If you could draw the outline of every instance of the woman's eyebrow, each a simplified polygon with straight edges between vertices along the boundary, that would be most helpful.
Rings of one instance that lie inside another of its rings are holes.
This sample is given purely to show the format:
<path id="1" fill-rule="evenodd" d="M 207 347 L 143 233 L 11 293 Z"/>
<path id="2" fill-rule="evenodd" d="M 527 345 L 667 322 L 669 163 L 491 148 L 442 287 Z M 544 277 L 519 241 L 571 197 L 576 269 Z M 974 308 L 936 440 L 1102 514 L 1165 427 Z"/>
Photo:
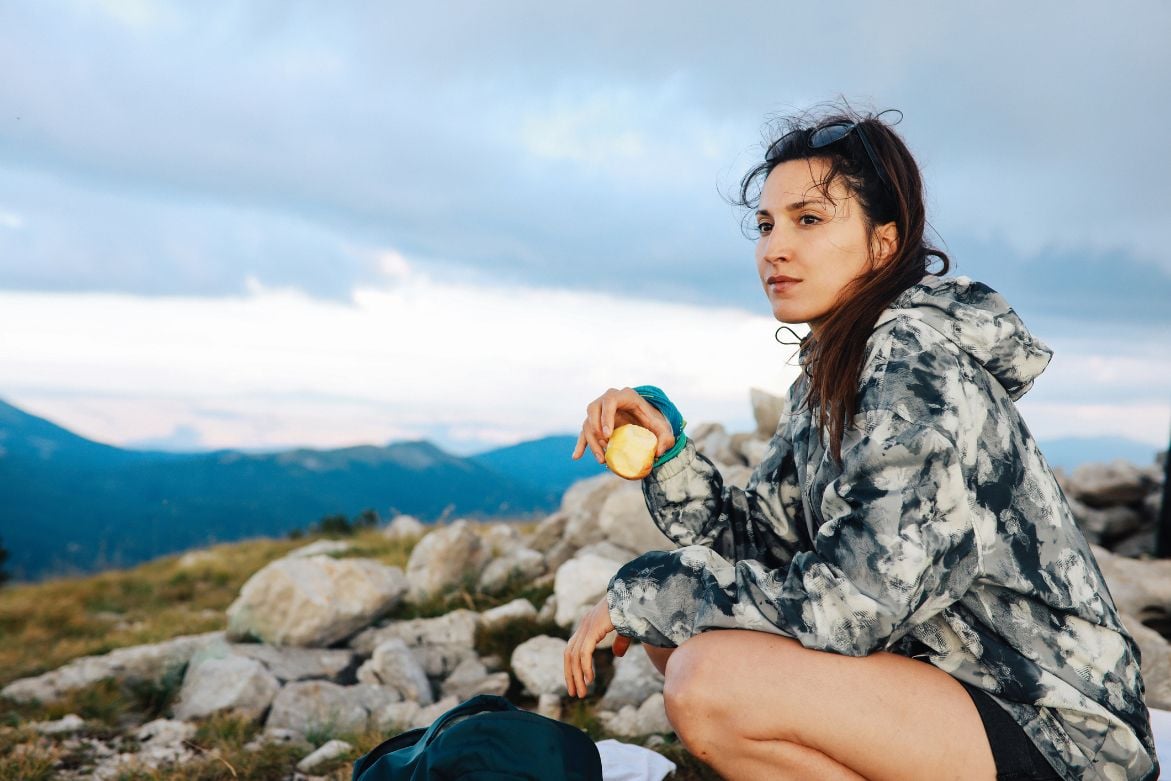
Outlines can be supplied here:
<path id="1" fill-rule="evenodd" d="M 827 205 L 830 203 L 826 199 L 820 198 L 815 198 L 791 203 L 785 207 L 785 210 L 790 212 L 795 211 L 810 205 Z"/>

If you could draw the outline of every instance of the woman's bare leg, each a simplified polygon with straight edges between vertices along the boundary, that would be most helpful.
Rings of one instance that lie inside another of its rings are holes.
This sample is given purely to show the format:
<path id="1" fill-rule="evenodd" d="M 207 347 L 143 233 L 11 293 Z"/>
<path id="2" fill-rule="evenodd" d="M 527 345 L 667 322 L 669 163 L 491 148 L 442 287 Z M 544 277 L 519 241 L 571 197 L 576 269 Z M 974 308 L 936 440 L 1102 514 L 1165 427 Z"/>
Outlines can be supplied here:
<path id="1" fill-rule="evenodd" d="M 965 690 L 954 678 L 930 664 L 883 651 L 860 658 L 807 649 L 791 638 L 745 630 L 715 630 L 693 637 L 676 649 L 645 648 L 652 661 L 666 658 L 665 695 L 669 720 L 688 749 L 727 779 L 804 778 L 889 781 L 990 781 L 995 778 L 995 765 L 978 711 Z"/>
<path id="2" fill-rule="evenodd" d="M 664 648 L 643 643 L 642 646 L 651 662 L 660 673 L 665 675 L 666 671 L 667 661 L 676 648 Z"/>

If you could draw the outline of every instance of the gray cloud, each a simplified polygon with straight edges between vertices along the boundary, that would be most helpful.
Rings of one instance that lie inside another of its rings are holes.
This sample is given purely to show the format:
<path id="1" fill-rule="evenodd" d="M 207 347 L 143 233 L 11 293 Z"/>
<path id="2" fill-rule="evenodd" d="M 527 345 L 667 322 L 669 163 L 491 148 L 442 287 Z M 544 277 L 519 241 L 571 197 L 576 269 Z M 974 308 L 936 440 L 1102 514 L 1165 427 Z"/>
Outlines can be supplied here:
<path id="1" fill-rule="evenodd" d="M 1163 2 L 1138 3 L 1126 15 L 1096 4 L 984 5 L 966 12 L 926 2 L 884 7 L 855 3 L 816 7 L 678 5 L 540 6 L 518 2 L 362 8 L 276 2 L 200 9 L 165 3 L 145 5 L 137 18 L 114 3 L 0 6 L 0 215 L 16 215 L 21 227 L 0 227 L 0 285 L 11 288 L 231 295 L 243 291 L 247 277 L 336 299 L 379 276 L 366 249 L 391 247 L 445 275 L 582 288 L 756 308 L 763 306 L 748 245 L 721 196 L 752 160 L 765 114 L 845 93 L 905 111 L 902 132 L 923 161 L 935 223 L 960 262 L 1056 313 L 1084 310 L 1083 299 L 1109 293 L 1096 316 L 1166 323 L 1169 259 L 1160 234 L 1171 162 L 1161 146 L 1171 65 L 1163 39 L 1171 14 Z"/>

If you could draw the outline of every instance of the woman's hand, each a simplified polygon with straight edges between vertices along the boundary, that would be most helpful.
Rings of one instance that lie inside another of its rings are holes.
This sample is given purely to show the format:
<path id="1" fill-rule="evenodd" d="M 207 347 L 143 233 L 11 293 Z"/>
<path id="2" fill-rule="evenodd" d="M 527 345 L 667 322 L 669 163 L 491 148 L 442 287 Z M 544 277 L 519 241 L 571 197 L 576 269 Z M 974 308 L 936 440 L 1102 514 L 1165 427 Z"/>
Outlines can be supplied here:
<path id="1" fill-rule="evenodd" d="M 586 696 L 588 687 L 594 678 L 593 653 L 598 644 L 614 629 L 605 597 L 588 612 L 569 641 L 564 656 L 565 677 L 569 696 L 582 698 Z M 629 647 L 630 639 L 619 635 L 615 640 L 612 649 L 615 656 L 623 656 Z"/>
<path id="2" fill-rule="evenodd" d="M 605 462 L 605 449 L 614 429 L 625 424 L 632 423 L 646 428 L 655 434 L 657 441 L 656 458 L 664 454 L 674 446 L 675 438 L 671 425 L 663 414 L 630 387 L 620 389 L 610 388 L 604 394 L 587 405 L 587 415 L 572 456 L 575 460 L 581 457 L 588 445 L 600 464 Z"/>

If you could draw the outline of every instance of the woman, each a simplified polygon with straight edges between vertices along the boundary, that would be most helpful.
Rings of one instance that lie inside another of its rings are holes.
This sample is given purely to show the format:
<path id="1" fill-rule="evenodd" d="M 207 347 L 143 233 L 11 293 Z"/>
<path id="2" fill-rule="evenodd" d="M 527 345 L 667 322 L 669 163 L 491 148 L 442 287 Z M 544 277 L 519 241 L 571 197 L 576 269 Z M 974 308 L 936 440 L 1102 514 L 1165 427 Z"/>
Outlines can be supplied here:
<path id="1" fill-rule="evenodd" d="M 652 519 L 681 549 L 645 554 L 623 566 L 572 637 L 565 658 L 568 691 L 583 697 L 593 674 L 592 653 L 602 638 L 617 628 L 616 655 L 636 638 L 664 675 L 667 716 L 690 751 L 731 779 L 1103 779 L 1154 779 L 1158 772 L 1136 645 L 1120 623 L 1112 598 L 1065 499 L 1014 405 L 1052 357 L 996 292 L 966 278 L 945 278 L 949 259 L 924 241 L 925 215 L 918 167 L 903 142 L 884 121 L 846 111 L 817 121 L 795 120 L 742 182 L 741 203 L 755 211 L 757 270 L 776 319 L 811 327 L 799 350 L 803 372 L 789 391 L 789 409 L 745 489 L 732 487 L 682 433 L 679 412 L 655 387 L 611 389 L 591 403 L 573 457 L 589 449 L 600 461 L 613 428 L 632 421 L 656 432 L 659 458 L 642 487 Z M 935 258 L 943 271 L 927 272 Z"/>

